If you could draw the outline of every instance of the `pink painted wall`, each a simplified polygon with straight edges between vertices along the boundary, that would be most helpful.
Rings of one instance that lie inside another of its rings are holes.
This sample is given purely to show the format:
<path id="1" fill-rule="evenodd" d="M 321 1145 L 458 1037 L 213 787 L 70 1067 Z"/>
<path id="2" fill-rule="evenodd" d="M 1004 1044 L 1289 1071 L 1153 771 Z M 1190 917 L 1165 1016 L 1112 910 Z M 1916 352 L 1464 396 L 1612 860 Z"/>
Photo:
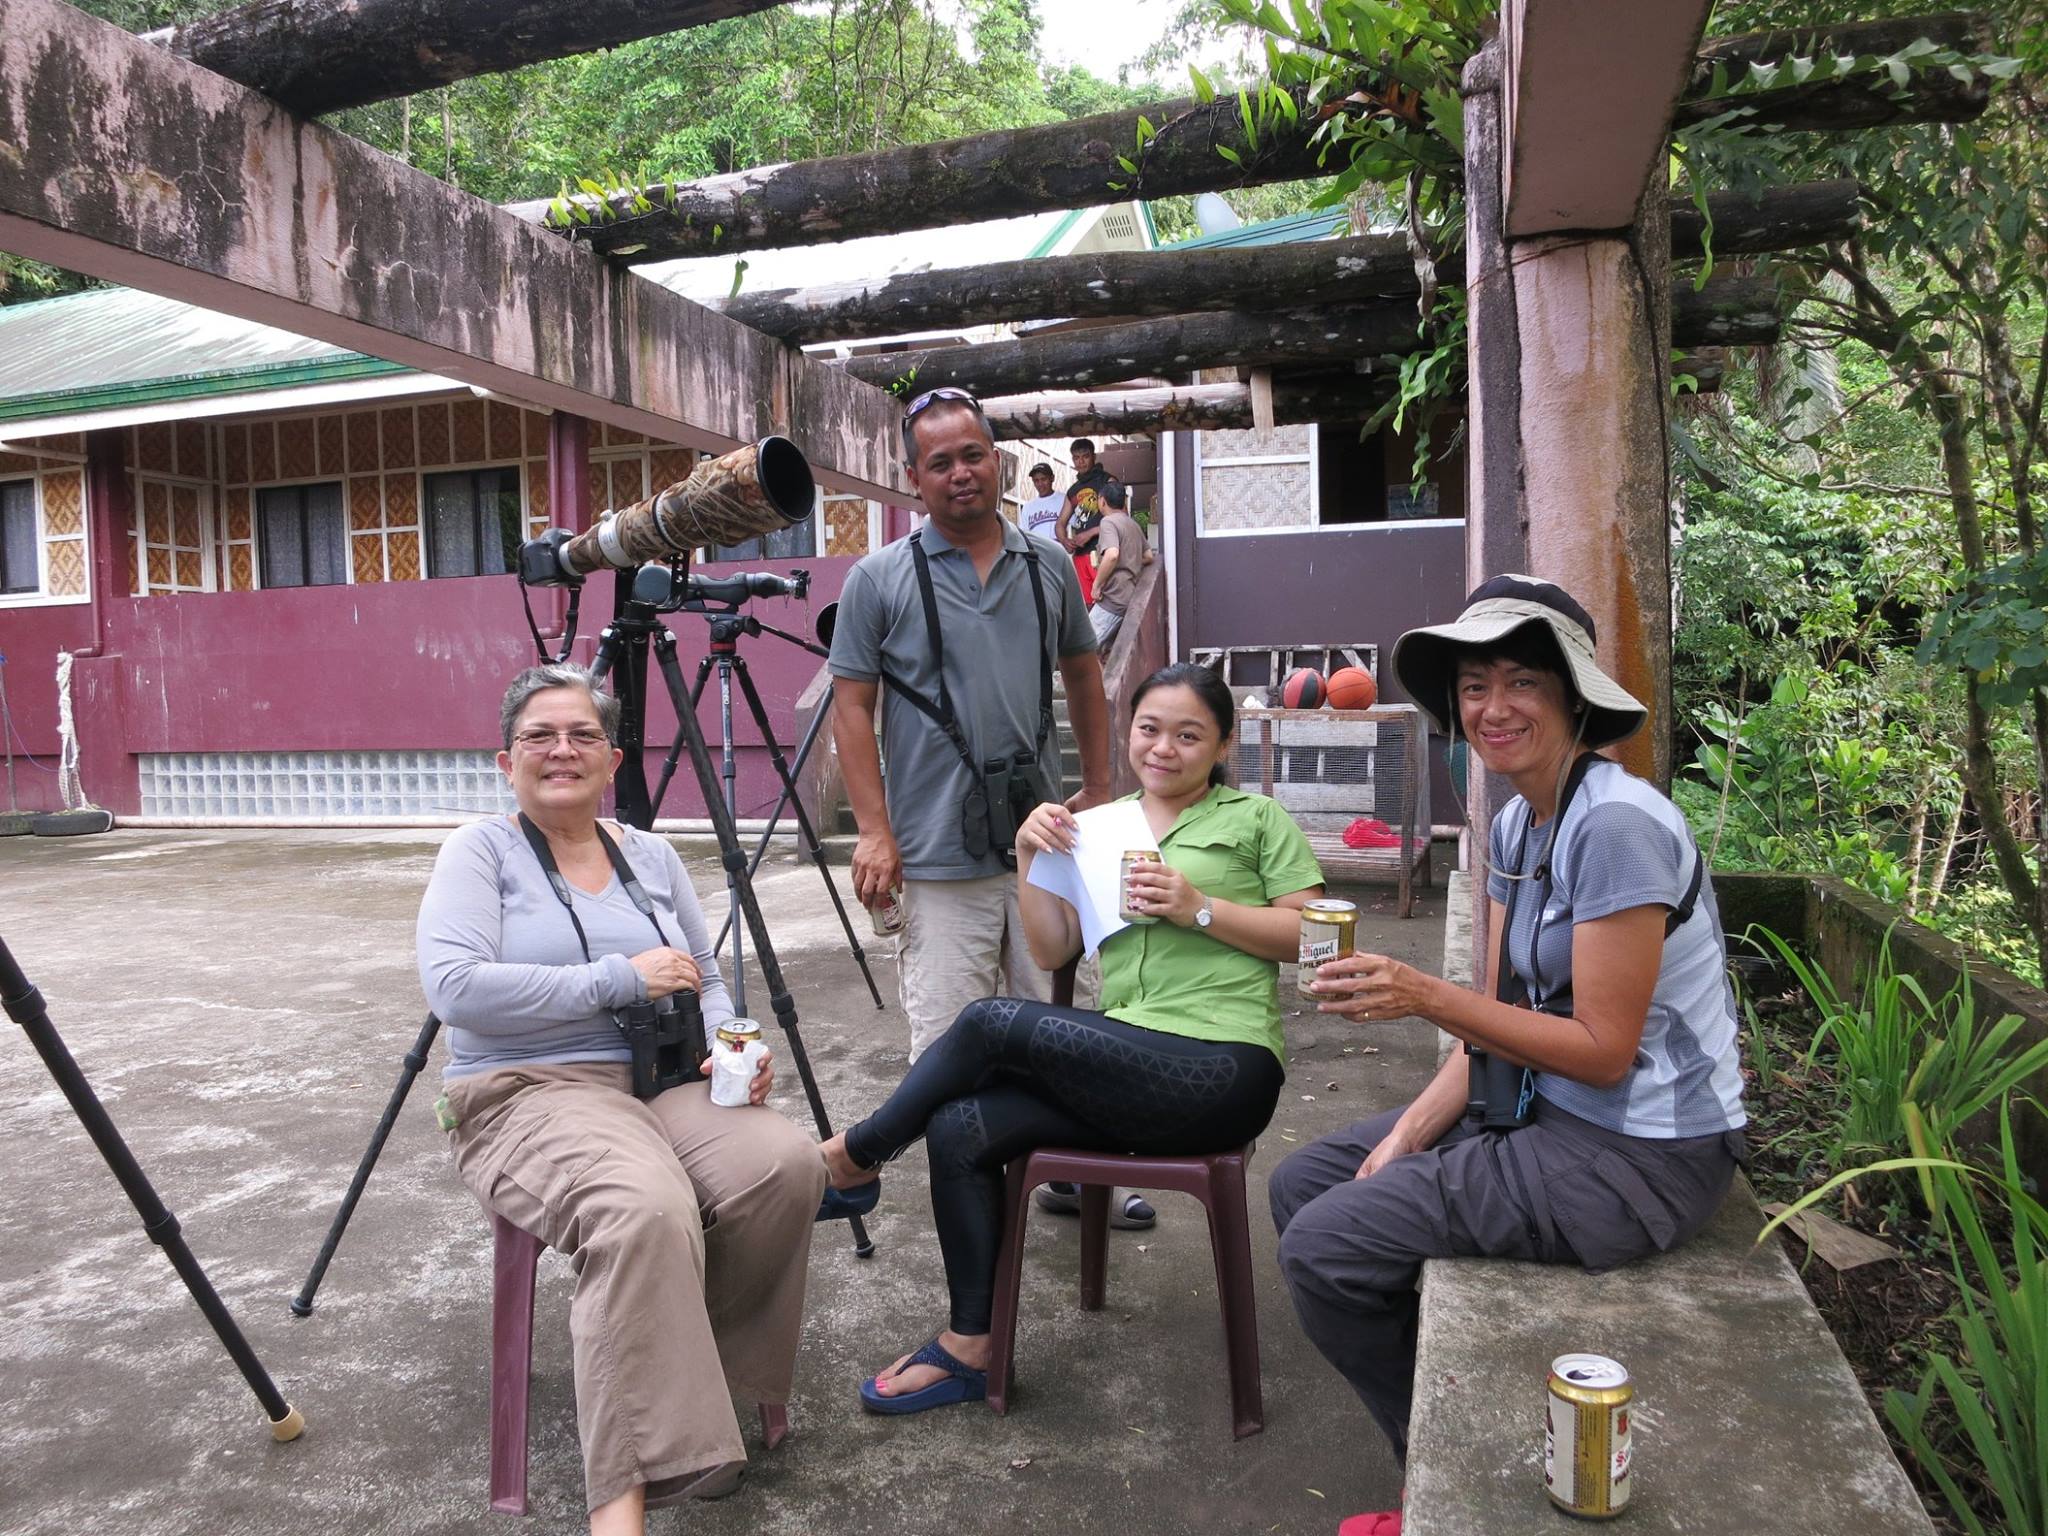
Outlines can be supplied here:
<path id="1" fill-rule="evenodd" d="M 322 750 L 481 749 L 496 747 L 496 704 L 509 677 L 533 659 L 515 582 L 506 576 L 270 591 L 116 598 L 104 604 L 104 655 L 76 662 L 74 706 L 79 716 L 84 784 L 90 796 L 118 814 L 140 810 L 135 753 Z M 26 748 L 54 767 L 57 750 L 56 653 L 93 645 L 92 610 L 82 606 L 0 610 L 0 653 L 6 654 L 9 707 Z M 818 669 L 819 660 L 778 639 L 762 637 L 741 642 L 779 738 L 792 744 L 794 700 Z M 850 557 L 702 566 L 705 575 L 802 566 L 813 572 L 810 602 L 759 601 L 747 608 L 763 620 L 808 636 L 815 613 L 839 595 Z M 765 813 L 778 792 L 771 765 L 749 720 L 739 726 L 741 815 Z M 594 578 L 587 589 L 577 659 L 587 661 L 610 608 L 609 579 Z M 17 794 L 25 809 L 60 805 L 54 776 L 16 760 Z M 694 616 L 670 618 L 687 679 L 706 650 L 707 624 Z M 690 816 L 702 811 L 693 780 L 683 774 L 663 813 Z M 649 736 L 665 748 L 674 731 L 674 715 L 660 698 L 650 711 Z M 700 715 L 716 750 L 717 717 L 715 679 Z"/>

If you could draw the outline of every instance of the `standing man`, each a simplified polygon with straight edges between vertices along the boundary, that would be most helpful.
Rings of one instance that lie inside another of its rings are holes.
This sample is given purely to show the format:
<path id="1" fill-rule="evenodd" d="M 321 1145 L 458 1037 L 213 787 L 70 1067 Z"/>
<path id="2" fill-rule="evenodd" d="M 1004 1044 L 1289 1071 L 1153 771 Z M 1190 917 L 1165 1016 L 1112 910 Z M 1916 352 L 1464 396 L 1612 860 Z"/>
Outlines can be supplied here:
<path id="1" fill-rule="evenodd" d="M 1098 531 L 1094 593 L 1090 616 L 1100 654 L 1104 656 L 1129 607 L 1140 570 L 1154 559 L 1143 529 L 1127 511 L 1113 509 L 1104 513 Z"/>
<path id="2" fill-rule="evenodd" d="M 1126 502 L 1125 488 L 1098 463 L 1095 446 L 1090 439 L 1079 439 L 1070 444 L 1070 458 L 1076 477 L 1065 493 L 1064 504 L 1056 526 L 1056 538 L 1072 552 L 1085 599 L 1094 602 L 1093 582 L 1096 570 L 1096 546 L 1101 515 L 1112 509 L 1124 509 Z"/>
<path id="3" fill-rule="evenodd" d="M 1040 462 L 1031 468 L 1029 475 L 1037 494 L 1020 507 L 1019 522 L 1026 532 L 1057 542 L 1057 523 L 1065 505 L 1064 497 L 1054 490 L 1055 473 L 1050 463 Z"/>
<path id="4" fill-rule="evenodd" d="M 901 426 L 909 478 L 928 516 L 915 533 L 857 562 L 841 595 L 829 664 L 835 680 L 834 738 L 859 834 L 851 866 L 856 896 L 871 907 L 899 887 L 906 920 L 899 955 L 903 1007 L 910 1020 L 913 1062 L 968 1003 L 999 994 L 1049 1000 L 1049 980 L 1031 961 L 1022 936 L 1013 859 L 999 843 L 988 813 L 1001 810 L 1003 776 L 1035 778 L 1039 799 L 1061 789 L 1051 722 L 1051 677 L 1055 665 L 1063 677 L 1084 780 L 1068 807 L 1081 810 L 1110 798 L 1108 709 L 1093 634 L 1070 562 L 1000 514 L 999 457 L 980 406 L 964 391 L 946 388 L 917 396 Z M 876 740 L 877 706 L 888 767 L 886 794 Z"/>

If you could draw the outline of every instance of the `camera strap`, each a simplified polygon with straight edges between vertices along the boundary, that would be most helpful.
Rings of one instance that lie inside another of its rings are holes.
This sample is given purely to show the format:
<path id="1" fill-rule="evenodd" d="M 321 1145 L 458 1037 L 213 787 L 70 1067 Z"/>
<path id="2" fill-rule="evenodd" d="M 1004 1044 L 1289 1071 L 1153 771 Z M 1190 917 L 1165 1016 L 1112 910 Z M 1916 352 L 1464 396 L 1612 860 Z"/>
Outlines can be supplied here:
<path id="1" fill-rule="evenodd" d="M 523 811 L 517 816 L 523 834 L 548 878 L 551 887 L 567 913 L 574 928 L 587 962 L 593 961 L 585 931 L 575 910 L 572 888 L 560 870 L 545 837 Z M 596 825 L 597 835 L 620 882 L 636 909 L 651 922 L 662 947 L 672 947 L 656 915 L 654 905 L 620 849 L 599 821 Z"/>
<path id="2" fill-rule="evenodd" d="M 938 676 L 938 700 L 936 704 L 884 671 L 883 677 L 890 687 L 940 728 L 973 775 L 980 776 L 981 766 L 961 729 L 945 679 L 942 635 L 927 554 L 922 546 L 920 529 L 909 538 L 935 668 Z M 1053 691 L 1049 617 L 1042 584 L 1039 557 L 1035 550 L 1023 550 L 1037 621 L 1040 694 L 1038 732 L 1033 754 L 1042 753 L 1053 728 Z"/>
<path id="3" fill-rule="evenodd" d="M 1518 900 L 1524 884 L 1535 884 L 1538 906 L 1529 949 L 1531 977 L 1540 985 L 1538 971 L 1543 914 L 1552 890 L 1554 861 L 1567 809 L 1591 768 L 1604 760 L 1592 751 L 1578 757 L 1565 781 L 1537 865 L 1525 881 L 1518 880 L 1511 886 L 1502 926 L 1502 938 L 1496 962 L 1495 1000 L 1544 1012 L 1555 999 L 1549 993 L 1533 997 L 1529 984 L 1510 967 L 1509 954 Z M 1704 855 L 1695 849 L 1694 870 L 1679 905 L 1668 912 L 1663 935 L 1667 939 L 1694 913 L 1704 876 Z M 1534 1072 L 1521 1067 L 1514 1117 L 1517 1124 L 1525 1117 L 1534 1091 Z M 1522 872 L 1534 819 L 1532 809 L 1522 828 L 1515 859 L 1516 873 Z M 1476 1065 L 1488 1053 L 1466 1046 Z"/>

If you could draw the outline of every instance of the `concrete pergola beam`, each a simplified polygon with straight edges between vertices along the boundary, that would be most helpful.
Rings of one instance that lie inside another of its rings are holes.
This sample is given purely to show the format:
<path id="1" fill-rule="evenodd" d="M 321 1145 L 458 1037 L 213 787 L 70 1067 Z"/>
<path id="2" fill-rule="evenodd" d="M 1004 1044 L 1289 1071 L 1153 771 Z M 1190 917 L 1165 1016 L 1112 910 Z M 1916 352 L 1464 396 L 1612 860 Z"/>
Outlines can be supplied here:
<path id="1" fill-rule="evenodd" d="M 1508 238 L 1563 231 L 1624 229 L 1634 223 L 1651 168 L 1663 165 L 1673 105 L 1691 78 L 1711 0 L 1667 0 L 1657 5 L 1631 0 L 1508 0 L 1501 13 L 1506 66 L 1502 89 L 1506 157 L 1502 172 Z"/>
<path id="2" fill-rule="evenodd" d="M 880 391 L 816 362 L 340 133 L 291 116 L 273 101 L 53 0 L 0 0 L 0 248 L 374 355 L 542 406 L 567 411 L 701 449 L 721 450 L 775 431 L 797 440 L 825 482 L 858 495 L 900 497 L 893 440 L 901 407 Z"/>

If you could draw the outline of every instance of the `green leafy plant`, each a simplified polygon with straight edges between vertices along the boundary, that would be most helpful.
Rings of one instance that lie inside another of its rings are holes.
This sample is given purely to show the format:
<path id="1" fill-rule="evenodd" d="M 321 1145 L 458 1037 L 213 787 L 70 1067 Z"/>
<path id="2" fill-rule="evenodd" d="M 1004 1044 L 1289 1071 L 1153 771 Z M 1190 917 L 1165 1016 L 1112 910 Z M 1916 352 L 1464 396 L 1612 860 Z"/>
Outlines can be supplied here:
<path id="1" fill-rule="evenodd" d="M 1849 1182 L 1872 1174 L 1917 1177 L 1944 1243 L 1961 1298 L 1957 1309 L 1960 1355 L 1932 1352 L 1916 1392 L 1887 1391 L 1884 1416 L 1941 1492 L 1955 1519 L 1972 1536 L 2014 1536 L 2048 1530 L 2048 1250 L 2048 1213 L 2029 1191 L 2020 1169 L 2009 1101 L 2000 1105 L 2000 1165 L 1995 1173 L 1926 1150 L 1841 1173 L 1793 1204 L 1764 1227 L 1758 1241 Z M 1952 1416 L 1968 1458 L 1956 1458 L 1938 1424 Z M 2010 1235 L 2009 1255 L 1997 1238 L 2000 1232 Z"/>
<path id="2" fill-rule="evenodd" d="M 1828 975 L 1770 929 L 1758 927 L 1746 937 L 1759 948 L 1774 952 L 1791 970 L 1822 1019 L 1809 1049 L 1810 1062 L 1826 1051 L 1834 1055 L 1849 1100 L 1843 1129 L 1846 1147 L 1904 1154 L 1931 1146 L 1947 1152 L 1963 1124 L 2048 1065 L 2048 1040 L 2013 1049 L 2022 1019 L 2010 1013 L 1987 1025 L 1978 1015 L 1967 972 L 1939 1000 L 1931 1000 L 1917 980 L 1897 969 L 1892 957 L 1892 933 L 1888 931 L 1853 1001 L 1844 998 Z"/>

